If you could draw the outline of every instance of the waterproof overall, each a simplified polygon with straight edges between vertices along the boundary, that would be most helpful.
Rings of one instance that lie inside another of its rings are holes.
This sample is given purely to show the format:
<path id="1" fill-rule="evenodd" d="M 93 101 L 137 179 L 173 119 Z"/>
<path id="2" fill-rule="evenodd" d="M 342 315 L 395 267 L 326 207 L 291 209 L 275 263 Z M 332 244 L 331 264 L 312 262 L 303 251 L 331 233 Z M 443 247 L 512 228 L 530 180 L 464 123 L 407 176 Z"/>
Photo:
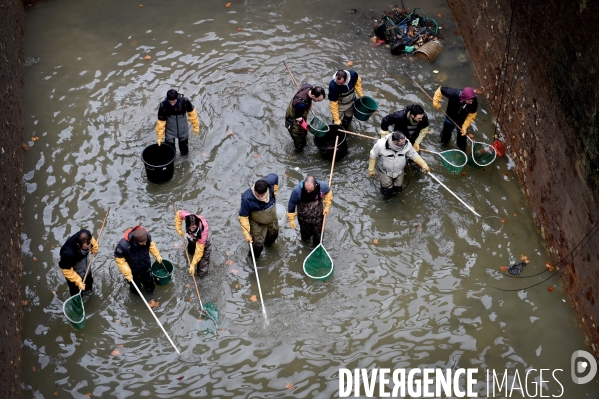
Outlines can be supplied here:
<path id="1" fill-rule="evenodd" d="M 115 251 L 115 257 L 124 257 L 131 270 L 133 281 L 139 288 L 143 287 L 147 292 L 153 292 L 155 288 L 155 283 L 152 275 L 150 254 L 149 250 L 151 241 L 150 233 L 147 233 L 147 240 L 146 245 L 139 245 L 132 237 L 132 229 L 128 229 L 119 243 Z M 131 293 L 138 294 L 131 282 L 129 284 Z"/>
<path id="2" fill-rule="evenodd" d="M 93 280 L 91 268 L 89 271 L 84 281 L 84 278 L 87 267 L 89 259 L 89 254 L 79 261 L 73 266 L 73 270 L 80 276 L 82 280 L 85 285 L 85 289 L 82 293 L 92 293 Z M 76 284 L 65 278 L 69 287 L 69 291 L 71 296 L 78 294 L 80 290 Z"/>
<path id="3" fill-rule="evenodd" d="M 187 109 L 186 104 L 189 100 L 181 95 L 179 95 L 179 100 L 175 108 L 169 106 L 170 104 L 164 102 L 160 104 L 161 110 L 166 116 L 165 143 L 175 149 L 175 139 L 178 139 L 180 153 L 184 156 L 188 154 L 188 147 L 189 129 L 187 115 Z"/>
<path id="4" fill-rule="evenodd" d="M 285 126 L 289 132 L 294 143 L 295 148 L 298 152 L 303 150 L 307 143 L 307 131 L 300 126 L 297 121 L 297 118 L 302 118 L 307 121 L 312 101 L 309 96 L 309 91 L 314 87 L 309 84 L 303 84 L 298 92 L 295 94 L 286 111 L 285 118 Z"/>
<path id="5" fill-rule="evenodd" d="M 312 244 L 315 246 L 319 244 L 321 240 L 322 225 L 324 217 L 323 214 L 324 207 L 322 197 L 320 194 L 316 200 L 308 202 L 299 201 L 297 204 L 297 215 L 300 228 L 300 232 L 302 240 L 309 241 L 312 237 Z M 320 188 L 318 188 L 318 189 L 320 193 Z"/>
<path id="6" fill-rule="evenodd" d="M 276 212 L 276 208 L 273 203 L 271 207 L 267 209 L 259 211 L 252 211 L 249 216 L 250 228 L 250 234 L 252 237 L 252 244 L 255 257 L 258 258 L 265 246 L 268 247 L 274 243 L 278 236 L 278 220 Z"/>
<path id="7" fill-rule="evenodd" d="M 198 263 L 196 268 L 196 272 L 200 278 L 205 277 L 208 273 L 209 266 L 211 253 L 211 242 L 209 237 L 205 242 L 204 251 L 202 257 Z M 194 256 L 196 248 L 197 242 L 201 235 L 204 227 L 200 220 L 200 226 L 195 234 L 189 233 L 186 234 L 187 239 L 188 243 L 187 246 L 187 250 L 191 260 Z"/>
<path id="8" fill-rule="evenodd" d="M 348 130 L 350 124 L 352 120 L 354 113 L 354 108 L 353 106 L 356 99 L 355 87 L 352 87 L 348 92 L 339 94 L 338 105 L 339 115 L 341 119 L 341 123 L 344 130 Z"/>
<path id="9" fill-rule="evenodd" d="M 477 112 L 478 102 L 476 97 L 471 105 L 460 101 L 460 96 L 461 90 L 453 88 L 441 87 L 441 93 L 449 99 L 446 112 L 450 119 L 445 117 L 442 131 L 440 137 L 441 143 L 445 145 L 448 144 L 451 138 L 452 134 L 456 127 L 452 121 L 453 120 L 457 125 L 461 129 L 465 121 L 469 114 Z M 460 131 L 457 132 L 456 143 L 458 148 L 462 151 L 466 152 L 467 144 L 467 140 L 466 136 L 462 136 Z"/>

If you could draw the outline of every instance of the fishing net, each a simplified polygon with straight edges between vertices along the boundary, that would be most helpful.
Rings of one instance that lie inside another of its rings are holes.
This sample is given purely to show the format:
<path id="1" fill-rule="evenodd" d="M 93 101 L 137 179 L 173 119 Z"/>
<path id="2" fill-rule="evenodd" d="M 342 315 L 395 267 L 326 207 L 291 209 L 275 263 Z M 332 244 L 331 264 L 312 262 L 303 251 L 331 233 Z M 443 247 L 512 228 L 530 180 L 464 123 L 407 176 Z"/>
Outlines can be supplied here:
<path id="1" fill-rule="evenodd" d="M 455 149 L 451 150 L 445 151 L 439 154 L 441 156 L 442 164 L 445 168 L 453 174 L 459 174 L 465 166 L 468 160 L 467 156 L 464 152 L 460 150 Z"/>
<path id="2" fill-rule="evenodd" d="M 472 167 L 479 169 L 487 166 L 491 164 L 495 159 L 497 154 L 495 148 L 491 145 L 479 142 L 472 142 L 472 146 L 471 159 L 468 160 L 467 164 Z"/>
<path id="3" fill-rule="evenodd" d="M 329 130 L 329 126 L 321 120 L 316 116 L 314 116 L 308 127 L 309 127 L 310 132 L 314 134 L 315 136 L 320 137 L 324 136 Z"/>
<path id="4" fill-rule="evenodd" d="M 81 330 L 85 327 L 86 321 L 85 312 L 82 299 L 80 293 L 71 297 L 64 302 L 63 307 L 63 311 L 65 315 L 69 321 L 76 329 Z"/>
<path id="5" fill-rule="evenodd" d="M 218 312 L 216 307 L 217 306 L 210 302 L 204 304 L 204 309 L 207 316 L 214 321 L 215 324 L 218 324 Z"/>
<path id="6" fill-rule="evenodd" d="M 306 275 L 311 278 L 318 280 L 325 280 L 330 277 L 333 271 L 333 262 L 325 248 L 320 243 L 306 258 L 304 261 L 303 268 Z"/>

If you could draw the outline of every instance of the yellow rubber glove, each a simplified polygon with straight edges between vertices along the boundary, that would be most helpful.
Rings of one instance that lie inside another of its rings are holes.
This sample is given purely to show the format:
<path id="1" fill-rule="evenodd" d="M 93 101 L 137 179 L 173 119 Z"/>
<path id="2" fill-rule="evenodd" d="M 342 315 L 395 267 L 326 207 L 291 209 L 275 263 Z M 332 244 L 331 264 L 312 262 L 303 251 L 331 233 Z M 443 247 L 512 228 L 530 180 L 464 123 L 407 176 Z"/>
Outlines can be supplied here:
<path id="1" fill-rule="evenodd" d="M 190 275 L 194 275 L 195 274 L 196 266 L 197 265 L 191 265 L 188 270 L 188 271 Z"/>
<path id="2" fill-rule="evenodd" d="M 388 129 L 387 131 L 386 131 L 382 129 L 380 131 L 380 138 L 385 138 L 389 133 Z"/>
<path id="3" fill-rule="evenodd" d="M 359 98 L 363 96 L 362 84 L 362 80 L 360 76 L 359 75 L 357 81 L 355 85 L 355 90 Z"/>
<path id="4" fill-rule="evenodd" d="M 131 281 L 133 277 L 132 274 L 131 269 L 127 262 L 126 262 L 125 258 L 117 257 L 116 256 L 115 261 L 121 272 L 124 276 L 127 281 Z"/>
<path id="5" fill-rule="evenodd" d="M 276 183 L 273 187 L 273 193 L 276 198 L 278 191 L 279 187 Z"/>
<path id="6" fill-rule="evenodd" d="M 286 214 L 289 221 L 290 228 L 294 229 L 294 230 L 296 229 L 296 225 L 295 221 L 296 213 L 289 213 L 289 212 Z"/>
<path id="7" fill-rule="evenodd" d="M 332 204 L 333 194 L 332 189 L 330 189 L 330 191 L 324 196 L 323 201 L 324 206 L 325 206 L 323 210 L 323 215 L 325 215 L 325 216 L 329 214 L 331 205 Z"/>
<path id="8" fill-rule="evenodd" d="M 157 120 L 156 127 L 157 138 L 157 142 L 159 146 L 164 142 L 165 131 L 166 125 L 166 121 Z"/>
<path id="9" fill-rule="evenodd" d="M 414 150 L 416 151 L 420 151 L 420 147 L 418 143 L 415 143 L 413 146 Z"/>
<path id="10" fill-rule="evenodd" d="M 152 241 L 149 249 L 150 253 L 155 257 L 157 262 L 160 263 L 162 263 L 163 258 L 162 258 L 158 249 L 154 241 Z"/>
<path id="11" fill-rule="evenodd" d="M 181 237 L 185 236 L 185 233 L 182 228 L 182 219 L 179 215 L 180 210 L 175 213 L 175 215 L 174 219 L 176 231 Z"/>
<path id="12" fill-rule="evenodd" d="M 189 268 L 190 274 L 196 273 L 195 272 L 195 270 L 197 265 L 201 259 L 203 255 L 205 247 L 205 244 L 197 244 L 196 242 L 196 248 L 194 254 L 194 256 L 191 262 L 190 269 Z M 193 271 L 192 273 L 192 269 L 193 267 Z"/>
<path id="13" fill-rule="evenodd" d="M 419 151 L 420 149 L 420 144 L 428 133 L 429 128 L 427 127 L 426 127 L 422 129 L 419 134 L 415 141 L 414 146 L 413 146 L 416 151 Z"/>
<path id="14" fill-rule="evenodd" d="M 477 114 L 476 112 L 474 113 L 469 113 L 466 118 L 463 124 L 461 129 L 462 131 L 462 136 L 466 135 L 466 132 L 468 128 L 472 123 L 474 121 Z"/>
<path id="15" fill-rule="evenodd" d="M 80 276 L 75 272 L 73 268 L 69 269 L 61 269 L 62 272 L 65 277 L 70 281 L 77 285 L 81 290 L 85 290 L 85 285 L 82 280 Z"/>
<path id="16" fill-rule="evenodd" d="M 252 238 L 250 232 L 250 228 L 249 217 L 245 216 L 239 216 L 239 220 L 242 230 L 243 235 L 247 242 L 252 242 Z"/>
<path id="17" fill-rule="evenodd" d="M 418 164 L 421 168 L 427 172 L 430 172 L 430 168 L 424 160 L 423 158 L 418 155 L 417 156 L 413 158 L 413 161 Z"/>
<path id="18" fill-rule="evenodd" d="M 377 160 L 372 158 L 369 159 L 368 171 L 369 177 L 374 177 L 375 175 L 375 170 L 374 170 Z"/>
<path id="19" fill-rule="evenodd" d="M 338 102 L 336 101 L 330 101 L 329 105 L 333 120 L 333 123 L 337 125 L 341 125 L 340 117 L 339 115 Z"/>
<path id="20" fill-rule="evenodd" d="M 199 133 L 200 129 L 199 119 L 197 113 L 196 109 L 195 108 L 190 112 L 188 112 L 188 118 L 193 128 L 193 132 L 195 136 Z"/>
<path id="21" fill-rule="evenodd" d="M 91 242 L 91 252 L 94 256 L 95 255 L 98 253 L 99 249 L 99 245 L 98 243 L 92 235 L 90 242 Z"/>
<path id="22" fill-rule="evenodd" d="M 442 98 L 441 87 L 439 87 L 435 93 L 433 99 L 433 107 L 439 110 L 442 108 L 440 102 Z"/>

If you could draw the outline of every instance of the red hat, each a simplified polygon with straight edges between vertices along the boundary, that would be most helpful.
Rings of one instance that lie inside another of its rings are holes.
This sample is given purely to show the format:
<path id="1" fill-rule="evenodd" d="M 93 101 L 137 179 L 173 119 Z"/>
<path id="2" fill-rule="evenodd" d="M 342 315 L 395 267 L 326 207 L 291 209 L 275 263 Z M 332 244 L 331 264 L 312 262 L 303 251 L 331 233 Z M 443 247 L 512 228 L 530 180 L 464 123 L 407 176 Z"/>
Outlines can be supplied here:
<path id="1" fill-rule="evenodd" d="M 461 91 L 460 96 L 460 101 L 463 102 L 472 99 L 476 98 L 476 94 L 474 90 L 470 87 L 466 87 Z"/>

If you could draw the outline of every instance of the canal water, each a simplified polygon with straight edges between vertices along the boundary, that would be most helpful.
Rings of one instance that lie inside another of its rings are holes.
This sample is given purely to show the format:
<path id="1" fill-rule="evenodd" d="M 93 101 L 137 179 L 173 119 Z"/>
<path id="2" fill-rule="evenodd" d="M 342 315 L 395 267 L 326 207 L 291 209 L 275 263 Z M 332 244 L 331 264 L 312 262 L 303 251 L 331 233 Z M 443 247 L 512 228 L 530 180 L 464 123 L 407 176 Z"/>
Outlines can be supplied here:
<path id="1" fill-rule="evenodd" d="M 414 3 L 439 22 L 444 48 L 432 64 L 407 56 L 392 56 L 387 48 L 371 43 L 373 19 L 391 6 L 386 1 L 234 1 L 142 0 L 138 2 L 51 0 L 27 11 L 25 56 L 34 61 L 25 70 L 25 151 L 23 206 L 23 398 L 84 397 L 150 398 L 219 397 L 252 398 L 273 397 L 338 398 L 340 368 L 477 368 L 479 373 L 475 390 L 484 397 L 486 370 L 509 375 L 510 388 L 516 372 L 523 377 L 531 369 L 555 369 L 556 380 L 546 371 L 543 395 L 598 398 L 598 382 L 577 386 L 570 377 L 570 357 L 574 351 L 588 348 L 558 277 L 544 270 L 549 256 L 508 158 L 502 157 L 485 169 L 466 168 L 461 176 L 449 175 L 436 155 L 423 154 L 435 175 L 484 217 L 478 218 L 424 173 L 412 175 L 407 191 L 383 201 L 367 174 L 368 152 L 375 141 L 349 136 L 349 155 L 335 164 L 332 187 L 335 194 L 323 241 L 335 264 L 334 276 L 323 283 L 305 277 L 301 265 L 311 249 L 283 220 L 278 240 L 257 263 L 267 322 L 263 316 L 258 283 L 237 218 L 241 193 L 253 182 L 271 172 L 279 175 L 278 203 L 286 205 L 293 187 L 308 173 L 327 181 L 332 163 L 322 158 L 311 140 L 305 152 L 298 155 L 284 126 L 284 111 L 296 90 L 283 64 L 285 60 L 297 80 L 327 87 L 334 72 L 351 61 L 363 80 L 364 94 L 377 99 L 381 109 L 368 122 L 353 121 L 353 131 L 376 137 L 382 117 L 412 103 L 424 105 L 432 126 L 421 147 L 441 152 L 438 135 L 444 118 L 400 70 L 410 73 L 431 95 L 439 85 L 480 87 L 446 3 L 432 0 Z M 147 182 L 140 153 L 157 139 L 154 131 L 158 104 L 170 87 L 181 91 L 197 107 L 202 131 L 190 139 L 190 156 L 176 158 L 174 178 L 163 186 Z M 131 295 L 113 260 L 113 250 L 127 228 L 140 224 L 149 230 L 163 256 L 177 265 L 171 283 L 145 297 L 158 303 L 153 310 L 182 354 L 178 356 L 139 297 Z M 93 268 L 94 293 L 85 303 L 87 326 L 76 331 L 63 316 L 62 305 L 69 293 L 58 264 L 60 247 L 68 237 L 83 227 L 97 235 L 107 208 L 110 213 Z M 211 302 L 219 309 L 219 326 L 200 318 L 199 303 L 173 221 L 173 205 L 205 216 L 211 227 L 213 250 L 209 276 L 198 282 L 203 302 Z M 478 141 L 493 142 L 494 125 L 487 100 L 480 94 L 480 110 L 472 130 Z M 500 268 L 520 261 L 522 254 L 530 260 L 518 279 L 502 275 Z M 314 106 L 315 113 L 329 120 L 328 100 Z M 531 371 L 527 384 L 531 397 L 540 374 Z"/>

